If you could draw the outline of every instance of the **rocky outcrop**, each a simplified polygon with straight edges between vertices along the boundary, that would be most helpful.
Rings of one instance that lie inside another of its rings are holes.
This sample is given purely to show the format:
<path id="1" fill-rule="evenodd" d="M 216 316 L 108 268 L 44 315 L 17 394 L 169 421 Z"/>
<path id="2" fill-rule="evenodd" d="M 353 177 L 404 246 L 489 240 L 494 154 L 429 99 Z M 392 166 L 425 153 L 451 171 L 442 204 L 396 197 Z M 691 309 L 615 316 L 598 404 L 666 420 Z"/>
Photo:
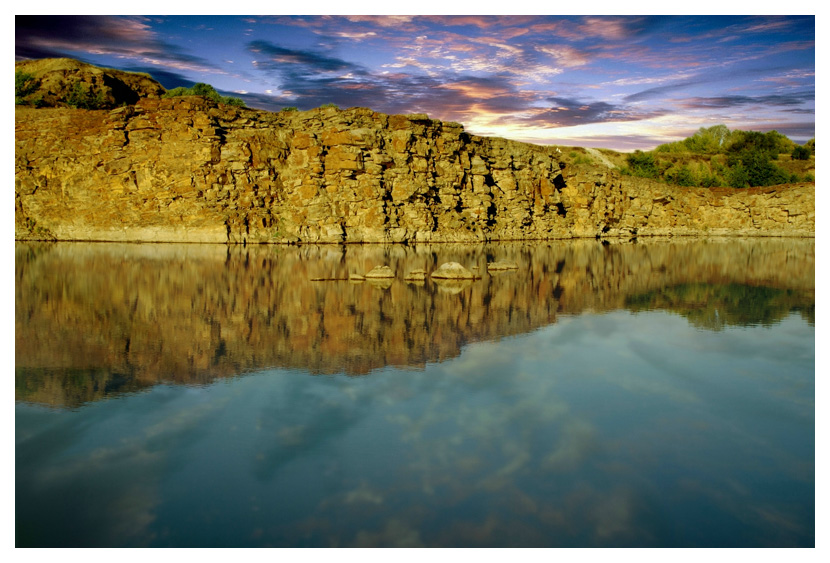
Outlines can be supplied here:
<path id="1" fill-rule="evenodd" d="M 473 279 L 476 277 L 473 272 L 457 262 L 447 262 L 442 264 L 432 273 L 431 277 L 439 279 Z"/>
<path id="2" fill-rule="evenodd" d="M 200 97 L 146 99 L 110 111 L 17 107 L 15 127 L 15 237 L 19 240 L 75 240 L 244 243 L 430 242 L 686 235 L 815 236 L 814 183 L 739 190 L 682 188 L 625 176 L 605 167 L 573 164 L 552 148 L 466 134 L 461 125 L 433 120 L 424 115 L 385 115 L 361 108 L 272 113 L 215 104 Z"/>
<path id="3" fill-rule="evenodd" d="M 33 77 L 31 88 L 20 100 L 23 104 L 51 107 L 66 107 L 73 94 L 77 96 L 79 92 L 89 95 L 100 109 L 109 109 L 137 103 L 141 98 L 160 98 L 166 91 L 160 84 L 148 75 L 98 67 L 67 58 L 15 61 L 15 71 L 27 74 Z"/>

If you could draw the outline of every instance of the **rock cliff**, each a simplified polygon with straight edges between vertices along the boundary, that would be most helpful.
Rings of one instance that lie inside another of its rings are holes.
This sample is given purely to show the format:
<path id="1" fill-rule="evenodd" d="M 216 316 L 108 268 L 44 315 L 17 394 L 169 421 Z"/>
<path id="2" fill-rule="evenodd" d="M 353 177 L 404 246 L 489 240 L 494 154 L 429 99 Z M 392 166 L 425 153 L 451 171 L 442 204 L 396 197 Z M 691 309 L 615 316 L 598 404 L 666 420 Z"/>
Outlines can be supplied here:
<path id="1" fill-rule="evenodd" d="M 148 98 L 111 110 L 17 107 L 15 115 L 15 239 L 242 243 L 339 242 L 430 242 L 682 235 L 815 236 L 814 183 L 738 190 L 682 188 L 625 176 L 610 168 L 574 164 L 554 148 L 470 135 L 458 124 L 429 119 L 426 115 L 384 115 L 364 108 L 269 112 L 219 105 L 200 97 Z"/>

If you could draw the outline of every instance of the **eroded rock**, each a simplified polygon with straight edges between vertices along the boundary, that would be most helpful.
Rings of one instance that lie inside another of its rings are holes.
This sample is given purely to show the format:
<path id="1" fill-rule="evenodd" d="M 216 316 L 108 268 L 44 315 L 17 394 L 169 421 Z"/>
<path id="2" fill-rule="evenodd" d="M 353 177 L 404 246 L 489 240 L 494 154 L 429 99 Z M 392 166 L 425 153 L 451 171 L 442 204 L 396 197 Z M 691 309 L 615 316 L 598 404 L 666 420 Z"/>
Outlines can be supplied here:
<path id="1" fill-rule="evenodd" d="M 437 279 L 454 280 L 473 279 L 477 276 L 473 272 L 457 262 L 447 262 L 442 264 L 431 275 L 432 278 Z"/>

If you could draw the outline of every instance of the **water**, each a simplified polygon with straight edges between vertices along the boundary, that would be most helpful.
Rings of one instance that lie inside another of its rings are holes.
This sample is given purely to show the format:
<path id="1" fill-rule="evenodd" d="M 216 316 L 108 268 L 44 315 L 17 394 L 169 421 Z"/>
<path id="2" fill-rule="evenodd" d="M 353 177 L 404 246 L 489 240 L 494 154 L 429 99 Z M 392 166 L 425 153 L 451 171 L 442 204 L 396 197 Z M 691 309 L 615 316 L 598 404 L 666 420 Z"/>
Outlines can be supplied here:
<path id="1" fill-rule="evenodd" d="M 545 546 L 815 546 L 815 248 L 813 240 L 724 240 L 602 245 L 595 241 L 534 244 L 328 247 L 231 247 L 202 245 L 16 244 L 15 291 L 16 546 Z M 402 274 L 453 260 L 482 268 L 493 260 L 512 260 L 518 269 L 456 285 L 406 284 Z M 398 273 L 391 283 L 310 280 L 347 277 L 385 263 Z"/>

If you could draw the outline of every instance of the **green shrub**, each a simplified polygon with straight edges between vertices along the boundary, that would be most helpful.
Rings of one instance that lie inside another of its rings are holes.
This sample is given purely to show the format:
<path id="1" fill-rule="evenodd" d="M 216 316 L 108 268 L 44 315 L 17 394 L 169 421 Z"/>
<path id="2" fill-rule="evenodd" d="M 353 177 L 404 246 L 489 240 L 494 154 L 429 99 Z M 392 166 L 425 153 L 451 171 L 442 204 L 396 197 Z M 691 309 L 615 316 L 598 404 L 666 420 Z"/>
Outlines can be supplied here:
<path id="1" fill-rule="evenodd" d="M 27 103 L 23 98 L 35 92 L 38 88 L 40 83 L 38 79 L 33 75 L 16 69 L 15 74 L 15 105 L 21 105 Z"/>
<path id="2" fill-rule="evenodd" d="M 749 150 L 741 153 L 741 162 L 747 173 L 748 181 L 750 186 L 766 186 L 787 183 L 789 180 L 789 175 L 772 163 L 768 153 L 762 150 Z"/>
<path id="3" fill-rule="evenodd" d="M 339 109 L 337 105 L 333 103 L 328 103 L 320 106 L 320 108 L 332 108 Z"/>
<path id="4" fill-rule="evenodd" d="M 812 155 L 812 151 L 806 146 L 796 146 L 792 152 L 792 160 L 809 160 Z"/>
<path id="5" fill-rule="evenodd" d="M 739 163 L 730 168 L 727 177 L 728 186 L 735 188 L 744 188 L 749 186 L 749 178 L 747 173 L 743 166 Z"/>
<path id="6" fill-rule="evenodd" d="M 698 183 L 699 186 L 708 188 L 721 186 L 725 183 L 721 177 L 714 173 L 705 172 L 699 176 Z"/>
<path id="7" fill-rule="evenodd" d="M 285 107 L 281 109 L 281 112 L 295 112 L 299 111 L 297 107 L 292 106 L 290 107 Z"/>
<path id="8" fill-rule="evenodd" d="M 680 167 L 666 172 L 666 179 L 677 185 L 685 187 L 692 187 L 698 185 L 698 180 L 696 176 L 688 166 L 684 164 Z"/>
<path id="9" fill-rule="evenodd" d="M 104 95 L 102 91 L 95 92 L 90 88 L 80 82 L 75 82 L 72 87 L 69 93 L 64 100 L 70 107 L 78 109 L 100 109 L 104 104 Z"/>
<path id="10" fill-rule="evenodd" d="M 184 87 L 176 87 L 164 93 L 162 97 L 165 98 L 170 98 L 174 97 L 190 95 L 190 93 L 188 89 Z"/>
<path id="11" fill-rule="evenodd" d="M 240 98 L 223 96 L 218 93 L 213 86 L 205 83 L 196 83 L 193 87 L 189 88 L 181 87 L 177 87 L 166 92 L 162 97 L 167 98 L 196 95 L 201 96 L 217 103 L 221 103 L 238 107 L 246 107 L 244 101 Z"/>
<path id="12" fill-rule="evenodd" d="M 653 154 L 637 150 L 633 153 L 627 155 L 627 161 L 628 167 L 632 175 L 648 178 L 656 178 L 659 174 L 657 163 Z"/>

